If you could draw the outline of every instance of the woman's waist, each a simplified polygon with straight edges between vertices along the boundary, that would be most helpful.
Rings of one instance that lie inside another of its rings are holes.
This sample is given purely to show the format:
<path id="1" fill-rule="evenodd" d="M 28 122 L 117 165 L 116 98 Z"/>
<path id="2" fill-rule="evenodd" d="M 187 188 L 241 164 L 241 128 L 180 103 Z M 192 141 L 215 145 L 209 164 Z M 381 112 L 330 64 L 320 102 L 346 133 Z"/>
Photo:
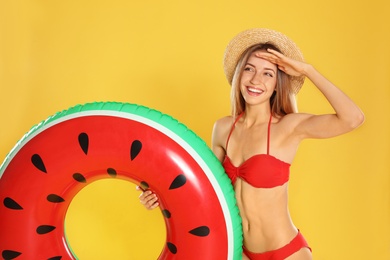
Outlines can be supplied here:
<path id="1" fill-rule="evenodd" d="M 269 230 L 271 234 L 273 230 L 274 231 L 279 229 L 284 230 L 284 229 L 294 227 L 293 223 L 288 211 L 282 212 L 279 214 L 273 214 L 269 212 L 265 212 L 261 214 L 251 212 L 247 212 L 243 211 L 245 212 L 241 212 L 241 216 L 242 220 L 243 230 L 248 232 L 255 231 L 253 232 L 259 231 L 263 232 Z"/>
<path id="2" fill-rule="evenodd" d="M 288 205 L 287 184 L 273 189 L 256 189 L 242 181 L 240 186 L 235 187 L 237 204 L 241 213 L 242 217 L 255 224 L 260 225 L 263 223 L 286 221 L 290 220 L 290 215 L 288 209 Z"/>
<path id="3" fill-rule="evenodd" d="M 252 216 L 250 215 L 242 215 L 242 224 L 243 228 L 244 244 L 246 248 L 254 252 L 263 252 L 273 250 L 281 247 L 288 243 L 297 233 L 297 229 L 294 225 L 288 213 L 284 213 L 276 216 L 271 214 L 264 214 Z"/>
<path id="4" fill-rule="evenodd" d="M 296 235 L 298 231 L 290 219 L 286 219 L 282 220 L 278 219 L 280 220 L 258 222 L 254 221 L 247 221 L 243 220 L 243 226 L 244 246 L 249 250 L 253 252 L 265 252 L 275 250 L 280 248 L 284 246 L 290 242 Z"/>

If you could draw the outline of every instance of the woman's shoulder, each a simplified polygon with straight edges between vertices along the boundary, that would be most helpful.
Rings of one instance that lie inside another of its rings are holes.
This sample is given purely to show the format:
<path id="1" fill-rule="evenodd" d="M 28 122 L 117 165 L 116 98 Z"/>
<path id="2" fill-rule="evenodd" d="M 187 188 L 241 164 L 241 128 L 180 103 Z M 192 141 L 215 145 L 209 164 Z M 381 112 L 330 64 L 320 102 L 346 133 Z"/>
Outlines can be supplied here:
<path id="1" fill-rule="evenodd" d="M 232 120 L 234 120 L 232 116 L 225 116 L 215 121 L 214 126 L 214 130 L 221 130 L 230 129 L 234 121 Z"/>
<path id="2" fill-rule="evenodd" d="M 225 139 L 229 132 L 233 124 L 234 120 L 232 116 L 225 116 L 215 121 L 213 129 L 213 139 L 219 142 L 223 141 Z"/>

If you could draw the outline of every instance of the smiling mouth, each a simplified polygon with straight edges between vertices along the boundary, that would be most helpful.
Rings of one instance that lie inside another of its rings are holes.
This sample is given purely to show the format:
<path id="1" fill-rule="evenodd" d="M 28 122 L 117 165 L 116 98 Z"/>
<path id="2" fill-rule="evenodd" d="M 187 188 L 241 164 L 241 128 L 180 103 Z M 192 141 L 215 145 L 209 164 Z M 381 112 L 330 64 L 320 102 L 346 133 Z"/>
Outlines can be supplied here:
<path id="1" fill-rule="evenodd" d="M 262 89 L 251 87 L 247 87 L 247 89 L 249 93 L 258 94 L 262 94 L 264 91 Z"/>

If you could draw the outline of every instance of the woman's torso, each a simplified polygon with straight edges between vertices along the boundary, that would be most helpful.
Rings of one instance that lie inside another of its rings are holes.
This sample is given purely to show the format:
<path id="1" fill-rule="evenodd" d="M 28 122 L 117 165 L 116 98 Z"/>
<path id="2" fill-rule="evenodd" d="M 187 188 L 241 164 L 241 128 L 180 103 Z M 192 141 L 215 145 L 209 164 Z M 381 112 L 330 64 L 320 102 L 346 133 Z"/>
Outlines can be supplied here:
<path id="1" fill-rule="evenodd" d="M 270 117 L 270 121 L 255 125 L 246 128 L 243 118 L 238 118 L 234 123 L 230 123 L 230 128 L 226 137 L 225 156 L 223 163 L 225 170 L 233 182 L 238 206 L 242 217 L 244 240 L 244 244 L 247 249 L 254 252 L 263 252 L 273 250 L 281 247 L 288 243 L 295 236 L 297 231 L 292 222 L 288 209 L 288 189 L 289 167 L 296 150 L 294 142 L 289 141 L 289 132 L 282 128 L 281 119 Z"/>

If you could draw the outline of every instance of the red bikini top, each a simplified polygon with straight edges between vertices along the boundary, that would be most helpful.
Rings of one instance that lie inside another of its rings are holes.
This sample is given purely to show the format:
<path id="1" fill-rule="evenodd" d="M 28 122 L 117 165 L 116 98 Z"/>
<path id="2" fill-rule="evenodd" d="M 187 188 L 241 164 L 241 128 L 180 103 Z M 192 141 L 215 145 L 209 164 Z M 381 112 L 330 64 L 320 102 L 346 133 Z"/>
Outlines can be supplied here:
<path id="1" fill-rule="evenodd" d="M 269 154 L 270 134 L 270 130 L 272 115 L 272 113 L 268 124 L 267 147 L 267 154 L 257 154 L 252 156 L 237 167 L 233 165 L 227 153 L 222 164 L 233 185 L 238 177 L 244 180 L 244 181 L 257 188 L 271 188 L 283 185 L 285 183 L 289 180 L 289 174 L 290 164 L 280 160 Z M 227 139 L 226 146 L 226 150 L 227 152 L 228 143 L 236 123 L 243 114 L 240 114 L 234 123 Z"/>

